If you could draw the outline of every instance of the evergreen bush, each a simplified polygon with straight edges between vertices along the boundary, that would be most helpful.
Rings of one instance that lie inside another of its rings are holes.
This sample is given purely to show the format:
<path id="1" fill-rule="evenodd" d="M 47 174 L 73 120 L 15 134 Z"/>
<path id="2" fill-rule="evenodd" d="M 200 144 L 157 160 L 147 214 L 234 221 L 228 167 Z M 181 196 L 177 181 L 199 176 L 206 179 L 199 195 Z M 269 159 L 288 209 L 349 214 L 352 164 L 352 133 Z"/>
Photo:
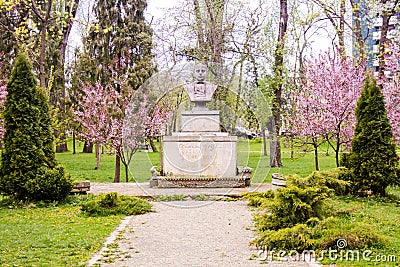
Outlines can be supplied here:
<path id="1" fill-rule="evenodd" d="M 277 190 L 274 199 L 269 193 L 265 195 L 265 202 L 260 199 L 263 198 L 262 193 L 254 195 L 248 197 L 255 200 L 256 206 L 260 202 L 262 202 L 263 211 L 254 217 L 258 227 L 259 235 L 252 243 L 258 247 L 271 249 L 288 251 L 293 250 L 300 252 L 311 249 L 318 250 L 331 248 L 336 250 L 338 239 L 345 239 L 348 243 L 348 248 L 353 249 L 363 249 L 369 247 L 382 247 L 387 243 L 388 239 L 371 226 L 364 223 L 356 222 L 352 222 L 354 210 L 337 210 L 336 212 L 334 207 L 329 207 L 323 205 L 326 200 L 323 192 L 328 189 L 326 187 L 320 191 L 317 187 L 305 189 L 302 189 L 292 185 L 291 187 Z M 325 206 L 325 211 L 321 208 Z"/>
<path id="2" fill-rule="evenodd" d="M 71 184 L 71 180 L 70 175 L 65 172 L 64 166 L 58 165 L 56 167 L 52 168 L 41 167 L 37 172 L 35 178 L 31 179 L 26 182 L 25 187 L 28 193 L 29 198 L 37 201 L 44 200 L 63 200 L 68 195 L 72 188 Z"/>
<path id="3" fill-rule="evenodd" d="M 327 187 L 321 188 L 317 187 L 301 188 L 294 186 L 288 186 L 290 187 L 277 189 L 273 200 L 269 202 L 271 204 L 267 208 L 269 212 L 263 214 L 259 222 L 259 230 L 277 230 L 283 228 L 289 228 L 301 223 L 306 223 L 309 219 L 314 217 L 321 218 L 323 217 L 323 212 L 324 200 L 330 195 L 331 191 Z"/>
<path id="4" fill-rule="evenodd" d="M 338 239 L 345 239 L 349 244 L 349 248 L 355 249 L 384 246 L 388 239 L 371 227 L 363 223 L 352 222 L 354 209 L 342 210 L 328 204 L 329 197 L 333 195 L 334 188 L 341 192 L 346 189 L 349 183 L 338 180 L 338 176 L 342 173 L 341 168 L 326 172 L 315 172 L 306 178 L 295 176 L 289 176 L 287 180 L 287 187 L 274 190 L 269 190 L 263 193 L 249 193 L 244 195 L 250 205 L 260 207 L 260 213 L 255 215 L 255 221 L 260 235 L 252 242 L 257 247 L 289 251 L 294 250 L 300 252 L 311 249 L 317 250 L 329 248 L 336 249 Z"/>
<path id="5" fill-rule="evenodd" d="M 311 229 L 307 225 L 303 224 L 296 224 L 295 226 L 288 228 L 283 228 L 275 231 L 271 230 L 264 231 L 258 239 L 254 240 L 253 244 L 259 247 L 263 248 L 267 247 L 271 249 L 275 249 L 284 250 L 288 251 L 295 250 L 300 252 L 312 248 L 313 246 L 313 241 L 311 238 Z"/>
<path id="6" fill-rule="evenodd" d="M 3 114 L 5 123 L 4 148 L 2 155 L 0 173 L 0 193 L 14 197 L 20 200 L 60 200 L 65 198 L 73 187 L 73 183 L 62 167 L 58 167 L 55 158 L 53 139 L 50 126 L 50 116 L 48 112 L 49 109 L 46 95 L 42 89 L 38 88 L 37 83 L 31 69 L 29 62 L 24 54 L 19 54 L 16 60 L 12 75 L 6 87 L 7 95 L 5 102 L 5 110 Z"/>
<path id="7" fill-rule="evenodd" d="M 342 165 L 349 169 L 342 177 L 351 182 L 351 190 L 353 194 L 358 194 L 370 191 L 375 195 L 386 196 L 386 188 L 391 185 L 399 185 L 400 181 L 397 175 L 398 161 L 399 160 L 395 150 L 395 146 L 393 142 L 392 129 L 387 117 L 384 98 L 380 88 L 376 83 L 375 79 L 371 77 L 367 77 L 360 97 L 357 103 L 355 133 L 352 142 L 352 150 L 342 161 Z"/>
<path id="8" fill-rule="evenodd" d="M 121 215 L 133 215 L 142 214 L 151 211 L 152 205 L 147 201 L 136 197 L 124 196 L 114 192 L 110 193 L 104 194 L 99 195 L 92 199 L 86 202 L 81 205 L 81 209 L 86 215 L 95 217 L 98 216 Z"/>
<path id="9" fill-rule="evenodd" d="M 250 206 L 257 207 L 268 205 L 273 199 L 275 195 L 274 190 L 271 189 L 264 192 L 254 192 L 244 193 L 242 196 L 249 201 L 248 202 L 248 203 Z"/>
<path id="10" fill-rule="evenodd" d="M 288 186 L 293 185 L 301 188 L 314 187 L 326 187 L 333 190 L 336 195 L 345 195 L 349 193 L 350 187 L 350 182 L 342 180 L 342 173 L 345 171 L 344 168 L 334 168 L 334 169 L 323 171 L 315 171 L 305 178 L 303 178 L 297 175 L 288 175 L 286 178 L 287 184 Z"/>

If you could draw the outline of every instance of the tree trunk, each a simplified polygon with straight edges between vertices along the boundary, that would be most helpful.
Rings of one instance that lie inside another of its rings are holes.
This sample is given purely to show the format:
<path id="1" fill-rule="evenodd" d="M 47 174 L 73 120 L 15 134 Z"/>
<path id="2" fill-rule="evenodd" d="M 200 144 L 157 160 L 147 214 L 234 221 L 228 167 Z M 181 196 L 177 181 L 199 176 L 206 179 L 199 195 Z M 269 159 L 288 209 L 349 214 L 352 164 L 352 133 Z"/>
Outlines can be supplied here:
<path id="1" fill-rule="evenodd" d="M 73 130 L 73 136 L 72 134 L 73 142 L 73 154 L 76 154 L 76 139 L 75 130 Z"/>
<path id="2" fill-rule="evenodd" d="M 95 146 L 96 156 L 96 168 L 95 168 L 96 170 L 100 169 L 100 161 L 101 157 L 100 150 L 100 144 L 96 144 Z"/>
<path id="3" fill-rule="evenodd" d="M 359 55 L 359 58 L 355 62 L 359 63 L 363 62 L 366 58 L 364 46 L 364 38 L 362 34 L 361 20 L 360 13 L 360 5 L 359 1 L 355 2 L 355 0 L 350 1 L 352 8 L 354 20 L 354 28 L 353 32 L 355 33 L 356 42 L 354 44 L 358 46 L 354 48 L 358 51 Z"/>
<path id="4" fill-rule="evenodd" d="M 313 138 L 314 153 L 315 165 L 315 170 L 318 171 L 319 171 L 319 167 L 318 154 L 318 141 Z"/>
<path id="5" fill-rule="evenodd" d="M 236 97 L 235 116 L 235 120 L 233 125 L 233 129 L 237 124 L 237 122 L 239 110 L 239 106 L 241 98 L 242 88 L 243 70 L 243 61 L 240 62 L 238 86 L 238 91 Z"/>
<path id="6" fill-rule="evenodd" d="M 272 105 L 272 110 L 274 119 L 275 129 L 274 138 L 271 144 L 271 152 L 275 153 L 271 154 L 271 167 L 282 167 L 281 154 L 280 138 L 281 118 L 282 96 L 283 82 L 283 77 L 284 57 L 283 59 L 285 39 L 287 28 L 288 19 L 287 0 L 280 0 L 280 18 L 278 39 L 274 57 L 275 61 L 273 66 L 274 82 L 273 80 L 274 97 Z"/>
<path id="7" fill-rule="evenodd" d="M 159 145 L 160 143 L 159 161 L 160 159 L 159 165 L 161 166 L 161 170 L 160 175 L 162 176 L 164 175 L 163 166 L 163 149 L 162 136 L 160 139 Z"/>
<path id="8" fill-rule="evenodd" d="M 386 46 L 388 42 L 387 36 L 389 25 L 389 20 L 391 16 L 392 13 L 388 11 L 383 11 L 382 15 L 381 13 L 382 19 L 381 34 L 379 42 L 379 55 L 378 53 L 379 66 L 378 73 L 380 79 L 384 76 L 384 70 L 385 62 L 384 58 Z M 382 0 L 381 2 L 382 4 L 386 4 L 387 0 Z"/>
<path id="9" fill-rule="evenodd" d="M 158 152 L 158 150 L 154 142 L 154 139 L 151 137 L 149 137 L 149 143 L 153 152 Z"/>
<path id="10" fill-rule="evenodd" d="M 277 135 L 274 139 L 275 141 L 270 141 L 270 166 L 275 168 L 276 167 L 282 167 L 281 154 L 281 150 L 280 141 L 276 141 Z"/>
<path id="11" fill-rule="evenodd" d="M 330 148 L 329 144 L 328 144 L 325 155 L 328 156 L 329 156 L 329 146 Z"/>
<path id="12" fill-rule="evenodd" d="M 128 184 L 129 180 L 129 176 L 128 165 L 126 164 L 124 164 L 125 172 L 125 180 Z"/>
<path id="13" fill-rule="evenodd" d="M 49 0 L 47 3 L 45 17 L 42 17 L 36 5 L 36 1 L 32 1 L 32 7 L 35 13 L 38 17 L 41 22 L 41 35 L 40 42 L 39 63 L 39 75 L 40 85 L 42 88 L 46 88 L 45 73 L 45 68 L 46 52 L 47 42 L 46 38 L 47 34 L 47 25 L 50 18 L 50 16 L 52 5 L 52 0 Z"/>
<path id="14" fill-rule="evenodd" d="M 65 135 L 62 135 L 60 138 L 61 143 L 56 146 L 56 151 L 57 153 L 66 152 L 68 151 L 67 141 Z"/>
<path id="15" fill-rule="evenodd" d="M 340 9 L 339 28 L 338 32 L 339 46 L 339 50 L 344 56 L 345 52 L 345 43 L 344 39 L 345 25 L 345 20 L 346 4 L 346 0 L 341 0 L 340 3 Z"/>
<path id="16" fill-rule="evenodd" d="M 92 144 L 87 141 L 84 142 L 83 151 L 81 152 L 86 153 L 93 153 L 93 144 Z"/>
<path id="17" fill-rule="evenodd" d="M 340 137 L 338 136 L 336 144 L 335 155 L 336 163 L 336 167 L 339 167 L 339 160 L 340 144 L 340 139 L 339 139 Z"/>
<path id="18" fill-rule="evenodd" d="M 262 130 L 263 138 L 263 153 L 266 157 L 268 155 L 267 150 L 267 140 L 265 132 L 265 129 Z"/>
<path id="19" fill-rule="evenodd" d="M 40 85 L 42 88 L 46 88 L 45 73 L 45 57 L 46 39 L 46 29 L 44 21 L 42 24 L 41 35 L 41 40 L 39 62 L 39 75 Z"/>
<path id="20" fill-rule="evenodd" d="M 330 146 L 331 146 L 335 153 L 335 159 L 336 167 L 340 167 L 339 164 L 339 160 L 340 144 L 341 146 L 340 139 L 340 133 L 334 138 L 336 138 L 335 143 L 332 143 L 329 138 L 326 139 L 329 145 Z"/>
<path id="21" fill-rule="evenodd" d="M 68 11 L 69 15 L 66 22 L 66 27 L 61 26 L 63 31 L 62 41 L 60 45 L 60 54 L 58 60 L 59 67 L 58 74 L 55 78 L 56 86 L 53 88 L 54 100 L 53 106 L 59 107 L 61 119 L 65 120 L 66 116 L 65 101 L 66 97 L 65 86 L 65 71 L 64 67 L 66 54 L 66 50 L 71 30 L 72 30 L 73 20 L 75 17 L 79 3 L 79 0 L 74 0 L 74 2 L 70 1 L 66 2 L 67 3 L 66 10 Z M 56 150 L 60 152 L 64 152 L 68 151 L 67 143 L 66 140 L 61 144 L 57 145 Z M 65 131 L 64 126 L 62 130 L 65 137 Z M 62 137 L 59 139 L 64 140 L 65 138 Z M 61 89 L 61 92 L 58 90 Z"/>
<path id="22" fill-rule="evenodd" d="M 198 0 L 193 0 L 194 7 L 195 21 L 196 19 L 197 34 L 198 48 L 199 46 L 200 55 L 206 54 L 208 49 L 207 50 L 207 45 L 205 42 L 203 30 L 203 26 L 202 24 L 203 20 L 201 14 L 201 9 Z"/>
<path id="23" fill-rule="evenodd" d="M 121 162 L 120 151 L 117 151 L 116 156 L 115 166 L 115 170 L 114 183 L 119 183 L 120 181 L 120 172 Z"/>
<path id="24" fill-rule="evenodd" d="M 293 134 L 290 134 L 290 158 L 293 159 L 294 159 L 294 139 Z"/>
<path id="25" fill-rule="evenodd" d="M 215 0 L 213 1 L 209 0 L 205 0 L 205 4 L 206 4 L 209 21 L 209 33 L 207 43 L 211 44 L 211 51 L 212 58 L 209 60 L 212 62 L 221 63 L 222 61 L 222 24 L 223 4 L 224 0 Z M 220 6 L 222 1 L 222 7 Z"/>

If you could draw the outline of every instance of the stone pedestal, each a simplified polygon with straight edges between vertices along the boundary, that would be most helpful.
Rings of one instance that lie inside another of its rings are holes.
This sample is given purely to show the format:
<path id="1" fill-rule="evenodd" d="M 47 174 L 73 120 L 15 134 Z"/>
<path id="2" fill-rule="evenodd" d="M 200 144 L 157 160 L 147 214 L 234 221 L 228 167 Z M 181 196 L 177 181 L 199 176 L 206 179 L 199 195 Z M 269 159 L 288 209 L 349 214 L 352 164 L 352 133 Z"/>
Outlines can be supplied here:
<path id="1" fill-rule="evenodd" d="M 183 111 L 182 116 L 180 130 L 170 136 L 163 136 L 162 142 L 163 158 L 163 177 L 153 177 L 153 184 L 159 187 L 241 187 L 248 186 L 251 178 L 243 176 L 237 177 L 237 136 L 230 136 L 226 133 L 220 132 L 220 116 L 219 111 L 199 109 L 195 109 L 191 111 Z"/>
<path id="2" fill-rule="evenodd" d="M 164 175 L 169 176 L 207 177 L 235 177 L 237 170 L 236 166 L 237 158 L 237 136 L 229 136 L 225 133 L 207 133 L 195 134 L 183 132 L 175 135 L 163 137 L 163 150 L 164 154 L 163 161 L 163 167 Z"/>
<path id="3" fill-rule="evenodd" d="M 194 65 L 193 74 L 194 82 L 184 85 L 184 89 L 188 95 L 191 102 L 194 106 L 192 110 L 182 112 L 181 121 L 179 132 L 174 133 L 170 136 L 163 136 L 162 141 L 162 149 L 163 157 L 162 166 L 163 172 L 162 177 L 153 167 L 152 174 L 151 186 L 166 187 L 241 187 L 248 186 L 250 181 L 251 172 L 243 172 L 242 176 L 238 176 L 237 161 L 237 137 L 229 135 L 220 131 L 220 113 L 216 110 L 209 110 L 206 104 L 212 101 L 212 97 L 218 86 L 219 85 L 206 81 L 207 75 L 207 65 L 203 63 L 199 63 Z"/>
<path id="4" fill-rule="evenodd" d="M 182 112 L 180 132 L 187 133 L 202 133 L 209 132 L 210 134 L 220 132 L 220 117 L 219 111 L 211 110 L 194 110 L 190 111 L 186 111 Z"/>

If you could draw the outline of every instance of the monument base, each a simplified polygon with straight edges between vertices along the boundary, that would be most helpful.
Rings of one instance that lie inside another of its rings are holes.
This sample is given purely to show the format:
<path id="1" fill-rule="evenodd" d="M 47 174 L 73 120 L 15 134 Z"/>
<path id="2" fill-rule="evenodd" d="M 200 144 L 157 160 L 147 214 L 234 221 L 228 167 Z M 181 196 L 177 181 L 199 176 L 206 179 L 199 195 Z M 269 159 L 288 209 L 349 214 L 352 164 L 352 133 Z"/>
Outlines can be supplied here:
<path id="1" fill-rule="evenodd" d="M 182 188 L 180 187 L 187 188 L 234 188 L 245 187 L 250 186 L 250 178 L 246 177 L 159 177 L 153 178 L 150 182 L 150 187 L 167 188 Z"/>
<path id="2" fill-rule="evenodd" d="M 230 136 L 226 133 L 217 132 L 193 133 L 188 133 L 175 133 L 171 136 L 164 136 L 162 140 L 163 162 L 163 171 L 166 176 L 175 177 L 235 177 L 237 173 L 237 136 Z"/>
<path id="3" fill-rule="evenodd" d="M 157 173 L 155 165 L 151 168 L 152 178 L 150 181 L 150 187 L 167 188 L 182 188 L 180 187 L 189 188 L 232 188 L 247 187 L 251 185 L 251 180 L 252 168 L 246 167 L 239 167 L 237 170 L 237 176 L 233 177 L 191 177 L 169 176 L 159 176 L 159 173 Z"/>

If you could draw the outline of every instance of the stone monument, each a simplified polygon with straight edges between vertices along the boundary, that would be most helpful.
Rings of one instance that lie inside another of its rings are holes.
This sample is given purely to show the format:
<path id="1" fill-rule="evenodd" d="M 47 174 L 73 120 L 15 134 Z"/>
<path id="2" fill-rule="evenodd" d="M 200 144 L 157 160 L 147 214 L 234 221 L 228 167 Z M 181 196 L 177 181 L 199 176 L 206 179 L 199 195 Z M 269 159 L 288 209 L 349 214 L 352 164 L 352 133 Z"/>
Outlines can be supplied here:
<path id="1" fill-rule="evenodd" d="M 237 176 L 237 136 L 231 136 L 227 133 L 220 130 L 220 112 L 217 110 L 209 110 L 206 105 L 211 99 L 218 86 L 205 80 L 207 75 L 207 66 L 202 63 L 197 63 L 194 68 L 194 74 L 195 82 L 184 85 L 184 88 L 194 106 L 192 110 L 182 112 L 181 123 L 179 132 L 175 132 L 168 136 L 163 136 L 162 141 L 162 146 L 163 160 L 162 164 L 164 176 L 157 176 L 153 168 L 153 176 L 150 186 L 167 187 L 243 187 L 249 185 L 250 181 L 249 171 L 241 176 Z"/>

